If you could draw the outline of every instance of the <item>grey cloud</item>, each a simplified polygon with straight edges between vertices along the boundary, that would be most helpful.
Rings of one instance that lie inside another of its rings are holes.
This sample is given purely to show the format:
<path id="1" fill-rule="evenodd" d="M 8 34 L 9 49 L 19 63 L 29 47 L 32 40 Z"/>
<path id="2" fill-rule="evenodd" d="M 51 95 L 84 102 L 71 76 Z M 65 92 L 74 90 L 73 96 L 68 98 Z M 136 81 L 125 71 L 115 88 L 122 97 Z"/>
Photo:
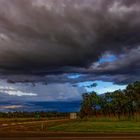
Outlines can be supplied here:
<path id="1" fill-rule="evenodd" d="M 48 1 L 40 0 L 32 0 L 28 1 L 26 0 L 20 1 L 16 0 L 10 1 L 11 0 L 3 1 L 5 0 L 0 0 L 1 9 L 0 12 L 0 17 L 1 43 L 0 47 L 1 51 L 1 68 L 6 69 L 13 69 L 12 73 L 13 72 L 19 71 L 31 73 L 40 69 L 44 69 L 48 70 L 48 66 L 54 69 L 61 66 L 85 66 L 93 62 L 97 61 L 100 56 L 106 51 L 118 51 L 122 49 L 131 48 L 138 44 L 140 39 L 139 14 L 139 1 L 134 1 L 133 3 L 129 1 L 113 1 L 107 2 L 103 0 L 99 2 L 88 0 L 84 0 L 80 1 L 78 0 L 72 1 L 66 0 L 54 1 L 46 0 Z"/>
<path id="2" fill-rule="evenodd" d="M 125 51 L 125 53 L 117 56 L 117 60 L 110 62 L 101 63 L 101 64 L 98 62 L 93 63 L 89 68 L 82 68 L 72 67 L 65 71 L 67 73 L 63 73 L 63 68 L 62 71 L 60 74 L 52 73 L 50 76 L 49 74 L 44 76 L 34 75 L 17 75 L 1 76 L 1 78 L 6 79 L 7 79 L 7 82 L 13 84 L 18 82 L 23 83 L 32 83 L 32 86 L 36 86 L 36 82 L 37 83 L 41 82 L 42 84 L 47 85 L 51 83 L 69 83 L 74 84 L 79 82 L 88 81 L 94 81 L 98 80 L 109 81 L 113 81 L 114 83 L 121 84 L 125 84 L 130 83 L 136 81 L 140 79 L 140 62 L 139 64 L 140 56 L 140 49 L 138 46 L 137 48 Z M 69 78 L 69 76 L 72 72 L 74 76 L 76 72 L 80 74 L 80 76 L 76 78 Z"/>
<path id="3" fill-rule="evenodd" d="M 49 84 L 46 86 L 47 85 L 38 84 L 38 86 L 33 87 L 30 85 L 26 86 L 23 84 L 19 84 L 9 85 L 10 88 L 15 89 L 21 92 L 20 95 L 22 96 L 18 96 L 18 94 L 10 95 L 11 91 L 11 90 L 6 89 L 6 93 L 0 93 L 0 101 L 64 101 L 81 100 L 81 94 L 87 91 L 86 90 L 84 87 L 74 87 L 69 83 L 61 84 L 63 83 L 56 83 L 54 84 Z M 37 95 L 35 96 L 30 94 L 29 91 L 33 91 L 31 92 Z M 22 95 L 23 94 L 25 95 Z"/>
<path id="4" fill-rule="evenodd" d="M 116 61 L 103 63 L 103 64 L 94 63 L 91 67 L 91 69 L 100 73 L 101 72 L 109 74 L 109 73 L 111 74 L 115 73 L 120 74 L 132 74 L 136 73 L 134 74 L 139 74 L 140 70 L 140 47 L 138 47 L 135 49 L 127 50 L 125 53 L 117 56 L 118 57 Z"/>
<path id="5" fill-rule="evenodd" d="M 127 50 L 123 55 L 118 56 L 118 60 L 117 60 L 113 62 L 108 62 L 103 64 L 99 64 L 96 68 L 94 65 L 92 68 L 94 73 L 99 74 L 100 76 L 100 74 L 116 76 L 116 77 L 118 76 L 118 80 L 124 79 L 125 84 L 126 82 L 130 83 L 128 82 L 133 82 L 140 79 L 140 47 L 137 48 L 130 51 L 131 50 Z M 119 76 L 118 75 L 121 75 L 122 77 L 122 78 Z"/>
<path id="6" fill-rule="evenodd" d="M 10 101 L 15 102 L 13 101 L 17 102 L 15 101 L 22 101 L 20 100 L 24 98 L 19 98 L 21 97 L 17 96 L 12 95 L 12 96 L 6 93 L 4 93 L 0 92 L 0 102 L 2 102 L 7 101 L 12 102 Z"/>
<path id="7" fill-rule="evenodd" d="M 11 83 L 18 82 L 36 82 L 45 81 L 50 82 L 54 80 L 62 82 L 71 82 L 86 79 L 99 79 L 108 74 L 110 75 L 110 79 L 116 75 L 122 75 L 127 82 L 132 76 L 134 79 L 139 76 L 139 60 L 140 32 L 140 1 L 138 0 L 84 0 L 21 0 L 0 0 L 0 69 L 1 77 L 5 78 L 4 73 Z M 92 64 L 98 61 L 98 60 L 105 52 L 109 52 L 115 54 L 119 57 L 119 60 L 113 63 L 104 64 L 93 68 Z M 73 80 L 68 79 L 65 73 L 74 73 L 74 72 L 87 74 L 86 78 L 81 77 L 77 79 Z M 56 73 L 58 77 L 54 77 Z"/>
<path id="8" fill-rule="evenodd" d="M 81 68 L 77 69 L 77 73 L 78 71 L 81 73 L 85 74 L 85 77 L 80 77 L 79 80 L 81 79 L 82 80 L 86 79 L 87 80 L 96 80 L 113 81 L 114 83 L 121 84 L 126 84 L 134 82 L 140 80 L 140 47 L 137 47 L 137 48 L 129 50 L 127 50 L 122 54 L 117 56 L 117 60 L 116 60 L 112 62 L 107 62 L 101 63 L 97 62 L 93 63 L 90 67 L 85 69 L 86 68 Z"/>

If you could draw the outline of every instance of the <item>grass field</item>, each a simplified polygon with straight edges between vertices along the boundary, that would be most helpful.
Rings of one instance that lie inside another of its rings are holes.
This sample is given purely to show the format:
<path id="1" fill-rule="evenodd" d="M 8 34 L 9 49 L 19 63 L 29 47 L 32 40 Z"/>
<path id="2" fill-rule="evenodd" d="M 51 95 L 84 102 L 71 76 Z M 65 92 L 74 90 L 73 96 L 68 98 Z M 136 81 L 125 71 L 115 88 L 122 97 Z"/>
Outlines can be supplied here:
<path id="1" fill-rule="evenodd" d="M 130 132 L 135 133 L 133 132 L 140 133 L 140 121 L 139 119 L 129 120 L 130 121 L 126 120 L 122 119 L 123 120 L 118 120 L 114 118 L 92 118 L 85 120 L 62 120 L 64 119 L 56 120 L 47 120 L 43 119 L 36 121 L 35 119 L 29 118 L 31 119 L 5 119 L 0 119 L 0 132 L 28 132 L 52 132 L 82 132 L 103 133 L 108 133 L 112 132 L 117 133 L 126 133 Z"/>
<path id="2" fill-rule="evenodd" d="M 65 123 L 57 124 L 53 125 L 48 128 L 49 131 L 54 131 L 71 132 L 140 132 L 140 122 L 128 121 L 119 121 L 105 122 L 101 121 L 97 122 L 97 121 L 95 122 L 90 120 L 84 121 L 80 121 L 80 120 L 78 121 L 72 121 Z"/>

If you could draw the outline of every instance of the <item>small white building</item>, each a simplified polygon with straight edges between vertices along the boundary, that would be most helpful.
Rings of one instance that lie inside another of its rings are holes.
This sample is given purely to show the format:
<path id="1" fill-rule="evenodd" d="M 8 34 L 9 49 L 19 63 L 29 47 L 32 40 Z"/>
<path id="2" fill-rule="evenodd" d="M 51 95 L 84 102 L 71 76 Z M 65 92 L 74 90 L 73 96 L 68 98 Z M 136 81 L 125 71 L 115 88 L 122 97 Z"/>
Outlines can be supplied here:
<path id="1" fill-rule="evenodd" d="M 71 120 L 76 119 L 77 119 L 77 113 L 70 113 L 70 118 Z"/>

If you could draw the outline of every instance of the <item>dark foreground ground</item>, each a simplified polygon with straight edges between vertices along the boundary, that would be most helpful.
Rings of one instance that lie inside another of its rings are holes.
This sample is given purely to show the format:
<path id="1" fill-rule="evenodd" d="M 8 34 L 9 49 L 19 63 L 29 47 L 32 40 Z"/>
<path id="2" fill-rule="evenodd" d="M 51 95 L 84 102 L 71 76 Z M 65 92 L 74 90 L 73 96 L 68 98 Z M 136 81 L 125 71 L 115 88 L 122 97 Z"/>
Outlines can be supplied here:
<path id="1" fill-rule="evenodd" d="M 63 137 L 59 138 L 46 138 L 42 137 L 44 138 L 41 137 L 39 138 L 20 138 L 20 140 L 140 140 L 140 137 L 134 137 L 136 138 L 132 137 L 123 137 L 125 138 L 120 137 L 116 138 L 118 137 L 87 137 L 89 138 L 85 137 L 86 138 L 82 137 L 70 138 L 72 137 L 67 138 Z M 0 139 L 1 140 L 19 140 L 19 138 L 7 138 L 3 139 L 4 138 Z"/>
<path id="2" fill-rule="evenodd" d="M 36 135 L 38 134 L 33 135 L 35 134 L 28 134 L 30 133 L 23 135 L 25 134 L 20 135 L 15 134 L 10 136 L 9 134 L 5 135 L 0 135 L 0 140 L 140 140 L 140 134 L 91 134 L 73 133 L 75 134 L 69 133 L 70 134 L 65 133 L 61 133 L 57 134 L 59 133 L 47 134 L 45 132 L 45 135 L 41 134 Z"/>
<path id="3" fill-rule="evenodd" d="M 20 137 L 21 136 L 17 136 L 5 137 L 7 136 L 3 137 L 0 137 L 0 140 L 140 140 L 140 134 L 87 134 L 85 135 L 81 133 L 81 134 L 76 133 L 74 134 L 48 134 L 48 136 L 40 136 L 42 137 L 38 136 L 36 137 L 32 136 L 28 137 L 24 136 Z"/>

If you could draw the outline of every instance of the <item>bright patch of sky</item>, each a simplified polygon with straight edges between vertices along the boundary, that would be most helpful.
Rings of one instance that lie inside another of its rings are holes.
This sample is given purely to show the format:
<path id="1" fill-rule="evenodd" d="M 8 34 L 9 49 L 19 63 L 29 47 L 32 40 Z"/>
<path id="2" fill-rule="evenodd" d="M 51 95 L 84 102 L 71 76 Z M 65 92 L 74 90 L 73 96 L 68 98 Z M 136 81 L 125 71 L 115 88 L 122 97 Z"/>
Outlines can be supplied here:
<path id="1" fill-rule="evenodd" d="M 99 59 L 99 63 L 112 62 L 118 59 L 117 58 L 115 55 L 106 55 L 104 56 Z"/>
<path id="2" fill-rule="evenodd" d="M 98 93 L 98 94 L 102 94 L 106 92 L 112 92 L 116 90 L 120 90 L 118 89 L 122 90 L 126 88 L 126 85 L 118 85 L 114 84 L 111 82 L 96 81 L 85 81 L 87 82 L 82 82 L 77 85 L 80 87 L 85 87 L 87 91 L 87 92 L 91 92 L 94 91 Z M 93 84 L 93 83 L 97 83 L 97 86 L 95 87 L 90 87 L 92 88 L 88 87 Z"/>
<path id="3" fill-rule="evenodd" d="M 68 75 L 68 78 L 71 79 L 76 79 L 80 77 L 82 75 L 80 74 L 72 74 Z"/>

